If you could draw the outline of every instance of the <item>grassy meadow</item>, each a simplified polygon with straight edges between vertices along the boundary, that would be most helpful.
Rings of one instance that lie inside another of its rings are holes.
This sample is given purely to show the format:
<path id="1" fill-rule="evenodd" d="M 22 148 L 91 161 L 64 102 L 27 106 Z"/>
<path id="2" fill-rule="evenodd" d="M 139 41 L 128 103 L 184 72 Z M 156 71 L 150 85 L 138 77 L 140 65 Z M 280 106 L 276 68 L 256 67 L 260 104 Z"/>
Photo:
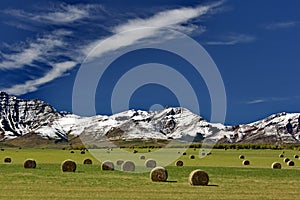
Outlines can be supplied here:
<path id="1" fill-rule="evenodd" d="M 117 170 L 113 171 L 101 171 L 100 162 L 91 155 L 91 150 L 82 155 L 78 149 L 72 155 L 69 150 L 39 149 L 6 149 L 0 152 L 0 199 L 106 199 L 228 199 L 298 199 L 300 195 L 300 160 L 294 158 L 295 153 L 300 155 L 300 151 L 285 150 L 284 155 L 295 162 L 295 167 L 287 166 L 279 156 L 282 150 L 227 150 L 213 149 L 212 154 L 202 158 L 198 158 L 199 150 L 187 149 L 187 155 L 181 155 L 182 149 L 173 149 L 169 152 L 162 152 L 161 158 L 157 158 L 158 162 L 169 154 L 176 153 L 184 163 L 184 167 L 176 167 L 173 161 L 167 168 L 169 176 L 168 182 L 151 182 L 149 178 L 149 172 L 141 173 L 128 173 Z M 146 159 L 155 156 L 145 150 L 135 154 L 131 152 L 119 152 L 115 150 L 109 153 L 105 149 L 93 154 L 104 159 L 108 158 L 115 163 L 119 159 L 129 156 L 128 158 L 139 159 L 141 155 L 145 155 Z M 190 172 L 195 169 L 203 169 L 209 174 L 210 181 L 208 186 L 190 186 L 187 181 Z M 75 173 L 63 173 L 60 168 L 62 160 L 71 159 L 77 162 L 77 169 Z M 37 169 L 23 169 L 23 162 L 28 158 L 34 158 L 37 163 Z M 271 169 L 271 164 L 276 161 L 282 163 L 282 169 Z M 242 154 L 250 163 L 249 167 L 241 165 L 243 160 L 238 157 Z M 83 160 L 87 158 L 93 159 L 93 165 L 83 165 Z M 5 157 L 12 157 L 12 163 L 6 165 L 3 161 Z M 195 155 L 195 159 L 189 159 L 189 155 Z"/>

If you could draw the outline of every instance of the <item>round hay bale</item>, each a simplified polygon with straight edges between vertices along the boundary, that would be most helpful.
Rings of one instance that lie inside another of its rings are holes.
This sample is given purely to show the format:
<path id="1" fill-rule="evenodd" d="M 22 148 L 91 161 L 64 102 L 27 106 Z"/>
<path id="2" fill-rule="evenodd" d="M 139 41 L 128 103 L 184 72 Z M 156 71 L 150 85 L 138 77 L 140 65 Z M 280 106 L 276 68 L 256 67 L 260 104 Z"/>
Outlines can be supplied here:
<path id="1" fill-rule="evenodd" d="M 117 160 L 116 163 L 119 167 L 120 166 L 125 162 L 122 160 Z"/>
<path id="2" fill-rule="evenodd" d="M 204 186 L 208 185 L 209 180 L 209 176 L 208 175 L 205 171 L 198 169 L 199 170 L 195 170 L 190 173 L 188 180 L 190 185 L 199 185 Z"/>
<path id="3" fill-rule="evenodd" d="M 6 149 L 1 148 L 1 151 L 4 151 Z"/>
<path id="4" fill-rule="evenodd" d="M 63 162 L 61 166 L 62 171 L 65 172 L 75 172 L 76 170 L 76 165 L 75 161 L 71 160 L 67 160 L 63 161 Z"/>
<path id="5" fill-rule="evenodd" d="M 175 166 L 183 166 L 183 161 L 179 160 L 175 163 Z"/>
<path id="6" fill-rule="evenodd" d="M 151 159 L 147 159 L 149 160 L 146 160 L 145 165 L 147 168 L 155 168 L 156 166 L 156 161 Z"/>
<path id="7" fill-rule="evenodd" d="M 167 170 L 163 167 L 156 167 L 152 169 L 150 173 L 150 180 L 156 182 L 163 182 L 167 181 L 168 175 L 168 174 Z"/>
<path id="8" fill-rule="evenodd" d="M 298 155 L 294 155 L 295 160 L 296 159 L 300 157 Z"/>
<path id="9" fill-rule="evenodd" d="M 24 168 L 36 168 L 36 161 L 32 159 L 28 159 L 26 160 L 25 160 L 24 164 Z"/>
<path id="10" fill-rule="evenodd" d="M 287 162 L 287 165 L 290 166 L 295 166 L 295 165 L 294 161 L 291 160 Z"/>
<path id="11" fill-rule="evenodd" d="M 74 151 L 70 151 L 71 154 L 76 153 Z"/>
<path id="12" fill-rule="evenodd" d="M 272 167 L 271 165 L 272 169 L 281 169 L 281 164 L 277 162 L 272 163 Z"/>
<path id="13" fill-rule="evenodd" d="M 282 154 L 280 154 L 279 157 L 282 158 L 285 156 Z"/>
<path id="14" fill-rule="evenodd" d="M 81 154 L 85 154 L 85 151 L 81 151 Z"/>
<path id="15" fill-rule="evenodd" d="M 92 160 L 90 159 L 85 159 L 83 163 L 84 164 L 92 164 Z"/>
<path id="16" fill-rule="evenodd" d="M 240 159 L 245 159 L 245 156 L 244 155 L 240 155 L 239 158 Z"/>
<path id="17" fill-rule="evenodd" d="M 195 159 L 195 156 L 194 155 L 190 155 L 189 158 L 191 159 Z"/>
<path id="18" fill-rule="evenodd" d="M 288 158 L 284 158 L 283 162 L 284 161 L 286 163 L 290 161 L 290 159 Z"/>
<path id="19" fill-rule="evenodd" d="M 105 171 L 106 170 L 114 170 L 114 166 L 113 162 L 109 161 L 104 161 L 101 166 L 101 169 Z"/>
<path id="20" fill-rule="evenodd" d="M 186 152 L 183 152 L 182 155 L 186 155 Z"/>
<path id="21" fill-rule="evenodd" d="M 250 161 L 248 160 L 244 160 L 243 163 L 243 165 L 250 165 Z"/>
<path id="22" fill-rule="evenodd" d="M 141 155 L 143 156 L 140 156 L 141 161 L 142 160 L 145 160 L 145 156 Z"/>
<path id="23" fill-rule="evenodd" d="M 135 171 L 135 166 L 134 162 L 130 161 L 125 161 L 122 165 L 121 167 L 122 171 L 132 171 L 130 172 Z"/>
<path id="24" fill-rule="evenodd" d="M 10 157 L 6 157 L 4 160 L 4 163 L 11 163 L 11 161 L 12 161 Z"/>

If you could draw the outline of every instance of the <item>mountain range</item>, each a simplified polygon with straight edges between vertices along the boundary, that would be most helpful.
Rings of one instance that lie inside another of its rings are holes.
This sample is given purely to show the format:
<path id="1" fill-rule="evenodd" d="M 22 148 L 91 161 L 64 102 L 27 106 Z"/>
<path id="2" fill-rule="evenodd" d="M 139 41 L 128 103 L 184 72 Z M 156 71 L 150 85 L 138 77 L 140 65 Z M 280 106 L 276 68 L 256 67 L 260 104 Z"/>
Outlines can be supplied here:
<path id="1" fill-rule="evenodd" d="M 152 111 L 130 110 L 109 116 L 100 115 L 89 117 L 82 117 L 69 113 L 56 111 L 52 106 L 38 99 L 30 100 L 24 100 L 8 94 L 4 92 L 0 92 L 0 141 L 4 142 L 27 137 L 30 139 L 29 135 L 47 140 L 54 140 L 57 142 L 69 141 L 73 137 L 92 138 L 98 140 L 107 139 L 111 141 L 138 139 L 146 140 L 151 139 L 164 139 L 168 140 L 193 141 L 200 142 L 204 140 L 216 143 L 256 143 L 273 144 L 300 143 L 300 129 L 298 132 L 298 118 L 300 113 L 280 113 L 274 114 L 264 119 L 248 124 L 243 124 L 232 126 L 228 126 L 218 123 L 212 123 L 184 108 L 180 107 L 171 107 L 158 111 Z M 290 119 L 293 129 L 293 134 L 288 133 L 285 127 Z"/>

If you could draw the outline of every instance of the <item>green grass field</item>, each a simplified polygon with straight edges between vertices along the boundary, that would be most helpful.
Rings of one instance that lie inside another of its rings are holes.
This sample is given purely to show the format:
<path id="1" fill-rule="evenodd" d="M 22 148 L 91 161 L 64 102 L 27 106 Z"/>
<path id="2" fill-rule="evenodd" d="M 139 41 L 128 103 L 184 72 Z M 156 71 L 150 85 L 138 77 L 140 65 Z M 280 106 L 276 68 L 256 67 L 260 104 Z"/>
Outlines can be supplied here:
<path id="1" fill-rule="evenodd" d="M 294 167 L 288 167 L 278 155 L 283 151 L 275 150 L 213 150 L 212 154 L 202 159 L 198 158 L 198 151 L 189 148 L 186 156 L 179 157 L 184 163 L 184 167 L 178 167 L 174 166 L 174 162 L 166 167 L 169 175 L 168 182 L 159 183 L 150 181 L 149 176 L 149 172 L 141 173 L 128 173 L 117 170 L 113 171 L 101 171 L 100 166 L 100 162 L 92 156 L 89 152 L 81 155 L 79 150 L 72 154 L 66 150 L 36 149 L 5 149 L 5 151 L 0 151 L 0 185 L 1 189 L 0 196 L 1 199 L 100 199 L 104 198 L 109 199 L 299 199 L 300 193 L 300 159 L 294 159 L 294 154 L 300 154 L 300 151 L 285 150 L 285 157 L 292 159 L 295 163 Z M 204 169 L 210 176 L 209 186 L 190 186 L 187 181 L 190 172 L 195 169 Z M 61 162 L 66 159 L 71 159 L 77 162 L 77 169 L 75 173 L 63 173 L 60 168 Z M 37 169 L 23 169 L 23 161 L 28 158 L 34 158 L 37 162 Z M 102 157 L 106 156 L 113 162 L 125 155 L 117 153 L 108 153 L 104 149 Z M 249 166 L 242 166 L 242 160 L 238 158 L 241 153 L 251 162 Z M 280 170 L 271 169 L 271 164 L 275 161 L 280 162 L 283 168 Z M 84 158 L 91 158 L 93 161 L 93 165 L 82 165 Z M 12 164 L 6 164 L 3 163 L 4 157 L 12 157 Z M 141 152 L 133 155 L 138 158 L 141 155 L 148 157 L 149 153 Z M 196 155 L 196 159 L 192 160 L 188 158 L 191 154 Z M 176 149 L 176 152 L 181 149 Z"/>

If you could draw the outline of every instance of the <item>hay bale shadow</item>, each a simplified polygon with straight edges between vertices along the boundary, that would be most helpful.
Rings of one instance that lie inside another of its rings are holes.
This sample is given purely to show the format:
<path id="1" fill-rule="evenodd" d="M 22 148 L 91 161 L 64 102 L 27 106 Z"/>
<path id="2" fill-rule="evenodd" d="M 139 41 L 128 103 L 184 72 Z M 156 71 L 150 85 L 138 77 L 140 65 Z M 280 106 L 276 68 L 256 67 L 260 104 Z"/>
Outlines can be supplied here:
<path id="1" fill-rule="evenodd" d="M 179 181 L 173 180 L 167 180 L 164 182 L 173 183 L 177 183 Z"/>

